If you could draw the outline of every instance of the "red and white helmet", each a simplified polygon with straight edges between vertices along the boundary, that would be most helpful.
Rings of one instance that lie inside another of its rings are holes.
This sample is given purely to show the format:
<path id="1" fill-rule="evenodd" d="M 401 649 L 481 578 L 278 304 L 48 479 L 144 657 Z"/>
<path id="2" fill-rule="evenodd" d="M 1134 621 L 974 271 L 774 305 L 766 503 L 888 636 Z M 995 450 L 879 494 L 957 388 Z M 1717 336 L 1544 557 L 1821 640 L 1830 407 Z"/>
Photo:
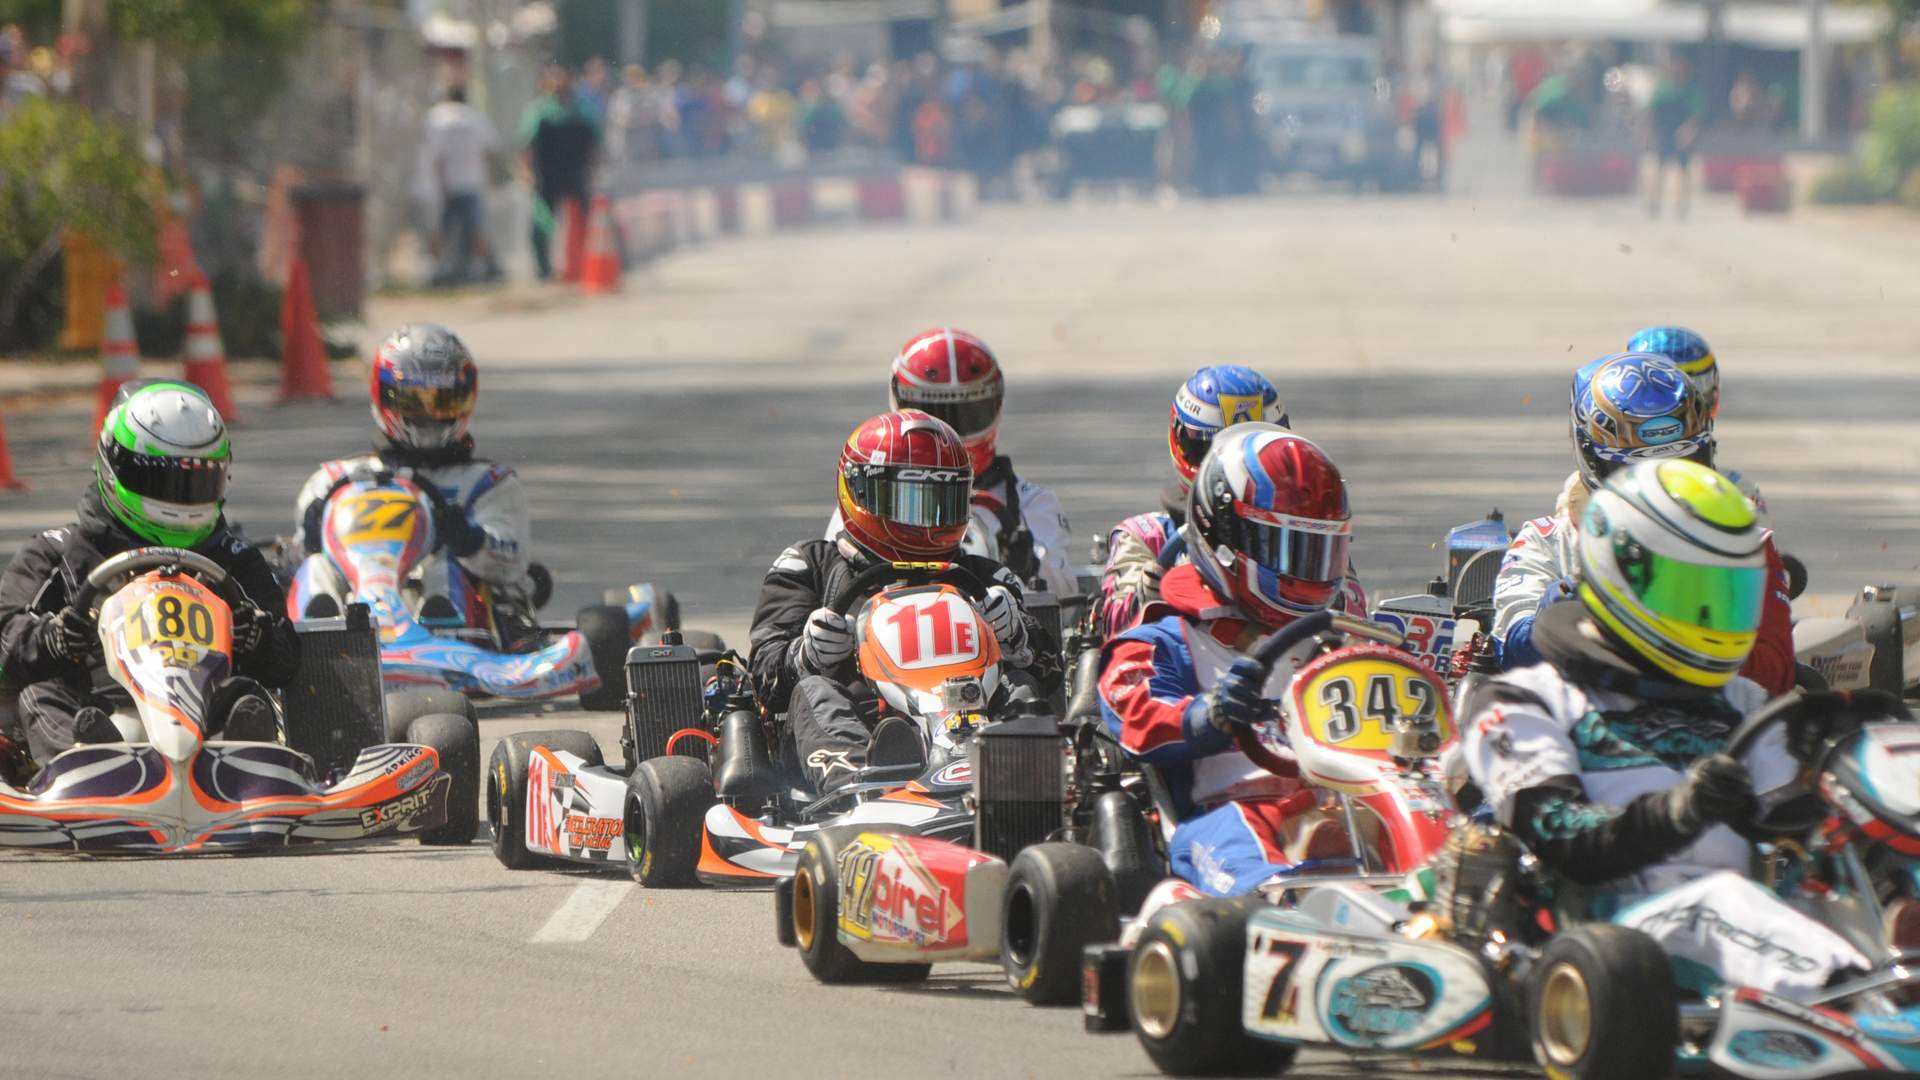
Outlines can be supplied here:
<path id="1" fill-rule="evenodd" d="M 947 327 L 923 332 L 910 339 L 893 361 L 889 401 L 894 409 L 918 409 L 950 425 L 962 438 L 975 473 L 984 473 L 993 461 L 1004 392 L 1003 374 L 997 360 L 983 341 L 969 333 Z"/>
<path id="2" fill-rule="evenodd" d="M 838 498 L 845 532 L 856 545 L 883 560 L 898 561 L 948 557 L 958 550 L 969 521 L 972 479 L 967 452 L 958 434 L 945 422 L 918 410 L 901 410 L 874 416 L 850 434 L 840 456 Z"/>
<path id="3" fill-rule="evenodd" d="M 1343 477 L 1327 455 L 1312 441 L 1270 423 L 1254 422 L 1227 427 L 1214 440 L 1191 485 L 1184 533 L 1192 562 L 1210 586 L 1255 621 L 1277 627 L 1296 617 L 1326 608 L 1335 599 L 1347 570 L 1351 524 Z"/>
<path id="4" fill-rule="evenodd" d="M 466 436 L 477 401 L 477 367 L 469 350 L 447 326 L 425 322 L 406 325 L 389 336 L 378 348 L 370 373 L 371 412 L 383 433 L 394 445 L 422 450 L 449 447 Z"/>

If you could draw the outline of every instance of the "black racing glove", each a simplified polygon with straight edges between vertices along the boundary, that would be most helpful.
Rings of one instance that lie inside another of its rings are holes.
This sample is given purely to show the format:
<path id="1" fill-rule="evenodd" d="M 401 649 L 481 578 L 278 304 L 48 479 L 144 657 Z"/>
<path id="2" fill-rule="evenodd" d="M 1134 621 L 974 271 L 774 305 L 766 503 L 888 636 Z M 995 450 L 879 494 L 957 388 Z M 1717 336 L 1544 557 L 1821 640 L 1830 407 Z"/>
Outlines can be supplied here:
<path id="1" fill-rule="evenodd" d="M 1689 768 L 1685 780 L 1667 793 L 1667 813 L 1676 830 L 1688 836 L 1696 836 L 1713 824 L 1744 825 L 1757 814 L 1758 803 L 1747 768 L 1732 756 L 1722 753 L 1700 759 Z"/>
<path id="2" fill-rule="evenodd" d="M 263 645 L 273 626 L 273 617 L 253 604 L 243 602 L 232 609 L 232 623 L 233 653 L 236 658 L 251 655 Z"/>
<path id="3" fill-rule="evenodd" d="M 1204 704 L 1207 720 L 1215 729 L 1230 733 L 1236 729 L 1251 727 L 1272 715 L 1272 705 L 1264 699 L 1263 691 L 1266 675 L 1259 664 L 1251 658 L 1241 657 L 1222 675 L 1214 687 L 1200 699 Z"/>
<path id="4" fill-rule="evenodd" d="M 41 647 L 50 655 L 71 664 L 81 664 L 98 650 L 99 642 L 95 624 L 76 607 L 68 606 L 58 612 L 47 616 L 41 620 L 36 631 Z"/>
<path id="5" fill-rule="evenodd" d="M 486 531 L 471 520 L 463 508 L 444 501 L 436 501 L 434 509 L 436 534 L 447 551 L 457 558 L 471 557 L 485 546 L 487 539 Z"/>

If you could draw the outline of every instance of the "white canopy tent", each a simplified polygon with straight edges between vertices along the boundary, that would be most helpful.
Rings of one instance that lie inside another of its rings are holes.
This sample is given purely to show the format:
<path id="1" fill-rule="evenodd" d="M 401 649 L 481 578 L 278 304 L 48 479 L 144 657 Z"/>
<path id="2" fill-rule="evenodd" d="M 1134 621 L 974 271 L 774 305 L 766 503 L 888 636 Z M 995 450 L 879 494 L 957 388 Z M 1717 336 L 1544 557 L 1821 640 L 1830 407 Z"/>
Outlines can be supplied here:
<path id="1" fill-rule="evenodd" d="M 1657 0 L 1433 0 L 1443 40 L 1461 44 L 1495 44 L 1540 41 L 1622 40 L 1663 43 L 1692 43 L 1706 40 L 1710 15 L 1706 4 L 1661 2 Z M 1805 4 L 1734 0 L 1724 5 L 1725 37 L 1730 43 L 1779 50 L 1798 50 L 1809 41 L 1810 14 Z M 1823 39 L 1830 45 L 1863 44 L 1886 32 L 1888 19 L 1883 9 L 1822 4 Z"/>

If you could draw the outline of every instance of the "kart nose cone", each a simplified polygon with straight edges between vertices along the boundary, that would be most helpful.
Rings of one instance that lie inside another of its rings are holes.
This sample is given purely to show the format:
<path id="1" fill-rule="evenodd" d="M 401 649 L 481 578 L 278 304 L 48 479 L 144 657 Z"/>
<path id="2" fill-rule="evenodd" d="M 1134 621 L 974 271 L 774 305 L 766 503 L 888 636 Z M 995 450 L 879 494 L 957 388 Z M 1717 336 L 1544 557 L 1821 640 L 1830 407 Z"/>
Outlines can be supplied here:
<path id="1" fill-rule="evenodd" d="M 1142 948 L 1135 959 L 1129 998 L 1134 1016 L 1134 1023 L 1143 1034 L 1157 1040 L 1167 1038 L 1174 1030 L 1180 1017 L 1182 996 L 1178 957 L 1171 946 L 1161 941 L 1152 941 Z"/>
<path id="2" fill-rule="evenodd" d="M 1562 963 L 1554 966 L 1547 974 L 1541 994 L 1541 1014 L 1538 1020 L 1539 1041 L 1548 1059 L 1548 1064 L 1570 1066 L 1580 1061 L 1587 1051 L 1591 1037 L 1593 1017 L 1590 993 L 1584 978 L 1573 965 Z"/>

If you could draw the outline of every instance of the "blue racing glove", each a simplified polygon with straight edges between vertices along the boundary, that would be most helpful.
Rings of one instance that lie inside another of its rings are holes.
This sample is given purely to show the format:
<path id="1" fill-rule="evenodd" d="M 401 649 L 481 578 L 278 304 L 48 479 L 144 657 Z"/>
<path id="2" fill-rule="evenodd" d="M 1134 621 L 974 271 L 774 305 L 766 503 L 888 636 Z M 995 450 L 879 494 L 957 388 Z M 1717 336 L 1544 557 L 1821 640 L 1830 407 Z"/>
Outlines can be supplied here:
<path id="1" fill-rule="evenodd" d="M 1501 644 L 1501 662 L 1504 669 L 1512 670 L 1537 664 L 1543 659 L 1531 642 L 1531 634 L 1535 619 L 1539 613 L 1559 602 L 1577 597 L 1575 582 L 1571 579 L 1563 577 L 1550 583 L 1539 600 L 1535 612 L 1521 617 L 1510 626 L 1505 639 Z"/>
<path id="2" fill-rule="evenodd" d="M 1201 750 L 1226 749 L 1235 731 L 1260 723 L 1273 715 L 1273 705 L 1264 698 L 1264 685 L 1268 674 L 1251 658 L 1241 657 L 1224 673 L 1212 689 L 1193 698 L 1183 717 L 1188 740 Z"/>

